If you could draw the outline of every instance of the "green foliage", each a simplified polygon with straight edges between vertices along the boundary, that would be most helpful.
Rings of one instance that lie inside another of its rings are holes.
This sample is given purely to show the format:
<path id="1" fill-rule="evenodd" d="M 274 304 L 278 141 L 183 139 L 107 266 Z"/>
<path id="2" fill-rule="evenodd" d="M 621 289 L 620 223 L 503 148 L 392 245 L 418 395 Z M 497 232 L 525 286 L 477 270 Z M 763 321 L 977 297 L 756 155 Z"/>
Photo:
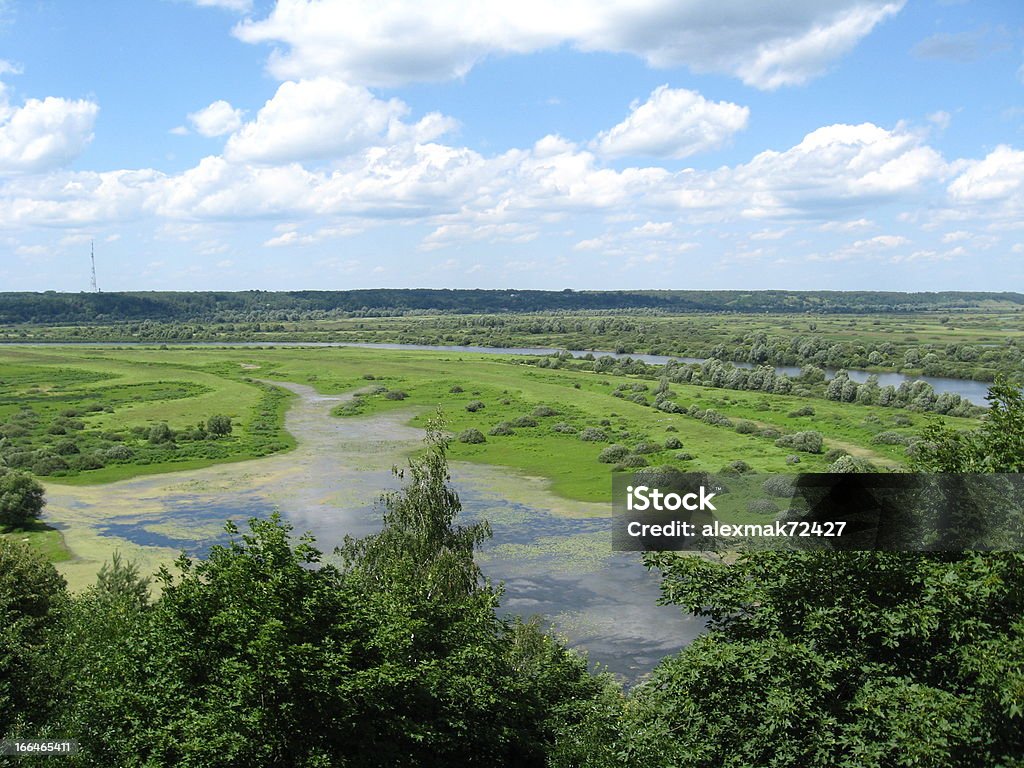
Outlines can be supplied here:
<path id="1" fill-rule="evenodd" d="M 30 476 L 18 471 L 11 471 L 0 467 L 0 528 L 23 528 L 35 521 L 40 515 L 45 504 L 44 487 Z"/>
<path id="2" fill-rule="evenodd" d="M 776 440 L 776 445 L 780 447 L 792 448 L 801 451 L 809 453 L 821 453 L 823 449 L 823 440 L 822 436 L 819 432 L 812 430 L 793 433 L 789 435 L 785 435 Z"/>
<path id="3" fill-rule="evenodd" d="M 231 417 L 221 414 L 216 414 L 208 418 L 205 426 L 208 433 L 217 437 L 223 437 L 231 434 L 233 427 Z"/>
<path id="4" fill-rule="evenodd" d="M 470 444 L 478 444 L 486 442 L 486 438 L 480 430 L 473 428 L 462 431 L 459 433 L 458 438 L 459 442 Z"/>
<path id="5" fill-rule="evenodd" d="M 55 671 L 47 656 L 50 641 L 59 629 L 61 610 L 66 600 L 65 583 L 53 566 L 20 542 L 0 536 L 0 738 L 17 733 L 32 733 L 25 730 L 29 724 L 45 720 L 58 697 Z"/>
<path id="6" fill-rule="evenodd" d="M 920 471 L 965 473 L 970 472 L 1024 472 L 1024 389 L 1016 387 L 1002 379 L 993 384 L 987 397 L 990 407 L 980 429 L 968 432 L 953 430 L 937 422 L 930 423 L 913 453 L 913 466 Z"/>
<path id="7" fill-rule="evenodd" d="M 102 565 L 97 575 L 96 592 L 112 600 L 121 601 L 140 608 L 147 605 L 149 600 L 151 580 L 148 576 L 141 576 L 137 564 L 131 561 L 124 561 L 119 552 L 115 551 L 110 560 Z"/>

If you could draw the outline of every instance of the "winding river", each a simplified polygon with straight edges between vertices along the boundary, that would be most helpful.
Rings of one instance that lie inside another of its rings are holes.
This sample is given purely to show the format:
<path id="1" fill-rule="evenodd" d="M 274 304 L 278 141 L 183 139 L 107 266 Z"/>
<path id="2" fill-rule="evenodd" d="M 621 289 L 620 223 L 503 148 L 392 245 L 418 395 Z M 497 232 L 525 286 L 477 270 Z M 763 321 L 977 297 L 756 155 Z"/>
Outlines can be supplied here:
<path id="1" fill-rule="evenodd" d="M 277 508 L 299 533 L 311 530 L 322 549 L 329 553 L 346 535 L 363 536 L 379 529 L 381 511 L 375 502 L 382 491 L 399 487 L 390 469 L 422 444 L 423 432 L 408 425 L 409 411 L 346 419 L 331 418 L 329 410 L 351 395 L 324 396 L 307 386 L 286 382 L 272 382 L 297 394 L 286 416 L 286 427 L 297 439 L 298 447 L 290 453 L 184 472 L 141 477 L 100 486 L 73 486 L 48 484 L 47 521 L 61 528 L 77 559 L 59 566 L 72 584 L 86 584 L 115 547 L 148 568 L 170 561 L 182 551 L 200 556 L 214 544 L 226 542 L 223 522 L 267 515 Z M 657 606 L 658 583 L 633 554 L 611 553 L 608 505 L 568 501 L 550 493 L 544 480 L 511 474 L 506 468 L 455 462 L 451 465 L 452 481 L 461 498 L 467 520 L 488 518 L 495 534 L 478 555 L 486 577 L 504 584 L 503 610 L 525 616 L 541 615 L 552 629 L 608 669 L 632 680 L 650 670 L 661 657 L 686 645 L 703 630 L 703 622 L 672 607 Z"/>

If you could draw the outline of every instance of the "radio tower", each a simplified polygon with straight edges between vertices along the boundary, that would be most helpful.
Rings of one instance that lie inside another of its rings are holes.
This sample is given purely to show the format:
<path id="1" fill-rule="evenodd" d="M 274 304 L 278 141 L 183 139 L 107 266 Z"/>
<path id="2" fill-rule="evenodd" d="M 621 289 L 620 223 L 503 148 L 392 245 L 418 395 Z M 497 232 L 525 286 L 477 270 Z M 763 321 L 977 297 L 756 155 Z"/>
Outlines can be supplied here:
<path id="1" fill-rule="evenodd" d="M 97 283 L 95 264 L 94 247 L 93 241 L 91 239 L 90 244 L 91 272 L 91 288 L 92 292 L 96 293 L 100 292 Z"/>

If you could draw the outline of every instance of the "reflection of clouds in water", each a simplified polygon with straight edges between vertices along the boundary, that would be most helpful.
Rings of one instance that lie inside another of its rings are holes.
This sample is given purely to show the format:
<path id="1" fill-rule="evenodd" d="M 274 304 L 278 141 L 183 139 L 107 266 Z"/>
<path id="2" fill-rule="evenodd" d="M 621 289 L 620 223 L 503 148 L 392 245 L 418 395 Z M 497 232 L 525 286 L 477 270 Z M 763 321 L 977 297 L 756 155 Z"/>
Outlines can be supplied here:
<path id="1" fill-rule="evenodd" d="M 74 520 L 86 520 L 104 533 L 149 546 L 165 546 L 200 556 L 228 539 L 221 527 L 225 521 L 267 516 L 277 507 L 298 533 L 313 532 L 319 548 L 328 554 L 348 536 L 363 537 L 380 529 L 381 510 L 377 503 L 382 492 L 401 486 L 389 469 L 421 445 L 422 431 L 405 425 L 408 413 L 339 419 L 329 417 L 329 410 L 345 398 L 317 396 L 309 386 L 288 385 L 298 396 L 289 411 L 285 425 L 299 443 L 293 452 L 248 462 L 219 465 L 181 475 L 150 476 L 94 488 L 61 486 L 53 498 L 54 517 L 60 518 L 60 509 L 75 510 Z M 657 606 L 658 578 L 645 570 L 636 555 L 612 554 L 608 518 L 566 518 L 549 512 L 568 505 L 545 491 L 532 490 L 529 506 L 495 494 L 495 487 L 508 488 L 508 471 L 479 465 L 452 474 L 464 507 L 463 523 L 488 518 L 495 534 L 481 553 L 480 564 L 491 581 L 504 581 L 503 612 L 554 617 L 554 630 L 568 634 L 571 643 L 588 651 L 592 660 L 631 678 L 649 670 L 660 656 L 683 646 L 701 631 L 702 621 L 684 618 L 676 608 Z"/>

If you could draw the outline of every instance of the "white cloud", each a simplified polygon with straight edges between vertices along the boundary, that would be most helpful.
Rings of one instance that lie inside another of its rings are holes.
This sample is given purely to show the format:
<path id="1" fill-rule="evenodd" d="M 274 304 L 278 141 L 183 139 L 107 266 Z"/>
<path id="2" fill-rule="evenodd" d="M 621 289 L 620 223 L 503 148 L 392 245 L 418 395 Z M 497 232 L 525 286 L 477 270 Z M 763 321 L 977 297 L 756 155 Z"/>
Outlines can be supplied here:
<path id="1" fill-rule="evenodd" d="M 275 44 L 268 66 L 279 79 L 305 78 L 331 74 L 357 84 L 391 86 L 412 82 L 444 80 L 464 76 L 478 61 L 492 54 L 527 53 L 568 43 L 584 51 L 631 53 L 655 67 L 688 66 L 698 71 L 728 73 L 753 86 L 768 89 L 802 83 L 824 72 L 831 63 L 849 51 L 880 22 L 899 11 L 906 0 L 796 0 L 775 4 L 752 4 L 746 0 L 720 0 L 704 3 L 669 0 L 608 0 L 599 4 L 584 0 L 568 0 L 555 4 L 532 0 L 508 3 L 497 0 L 438 0 L 428 3 L 400 0 L 385 3 L 345 0 L 279 0 L 266 19 L 247 20 L 236 27 L 235 34 L 246 42 Z"/>
<path id="2" fill-rule="evenodd" d="M 37 173 L 70 164 L 85 148 L 93 137 L 93 125 L 99 110 L 98 104 L 87 100 L 71 100 L 55 97 L 40 99 L 30 98 L 20 107 L 12 107 L 8 101 L 4 84 L 0 82 L 0 174 Z M 6 61 L 0 73 L 17 71 Z"/>
<path id="3" fill-rule="evenodd" d="M 949 186 L 949 193 L 955 200 L 965 202 L 978 202 L 1004 198 L 1021 190 L 1024 186 L 1024 151 L 1016 150 L 1006 145 L 999 145 L 981 161 L 971 161 L 966 168 Z"/>
<path id="4" fill-rule="evenodd" d="M 243 111 L 232 107 L 229 102 L 222 100 L 217 100 L 201 110 L 189 114 L 188 118 L 198 133 L 206 137 L 214 137 L 234 132 L 241 126 L 242 122 Z"/>
<path id="5" fill-rule="evenodd" d="M 229 138 L 225 153 L 230 160 L 268 164 L 343 156 L 373 144 L 406 140 L 431 141 L 454 127 L 454 121 L 432 112 L 412 126 L 401 121 L 410 111 L 399 99 L 380 100 L 362 86 L 353 86 L 332 78 L 322 77 L 317 79 L 283 83 L 272 98 L 262 107 L 254 120 L 247 123 Z"/>
<path id="6" fill-rule="evenodd" d="M 216 7 L 241 13 L 246 13 L 252 10 L 252 0 L 189 0 L 196 5 L 202 7 Z"/>
<path id="7" fill-rule="evenodd" d="M 684 89 L 672 89 L 665 84 L 654 90 L 645 103 L 634 102 L 628 117 L 610 130 L 601 132 L 592 143 L 593 148 L 603 155 L 611 157 L 634 156 L 669 157 L 678 159 L 721 146 L 736 132 L 746 127 L 750 109 L 728 102 L 710 102 L 697 92 Z"/>

